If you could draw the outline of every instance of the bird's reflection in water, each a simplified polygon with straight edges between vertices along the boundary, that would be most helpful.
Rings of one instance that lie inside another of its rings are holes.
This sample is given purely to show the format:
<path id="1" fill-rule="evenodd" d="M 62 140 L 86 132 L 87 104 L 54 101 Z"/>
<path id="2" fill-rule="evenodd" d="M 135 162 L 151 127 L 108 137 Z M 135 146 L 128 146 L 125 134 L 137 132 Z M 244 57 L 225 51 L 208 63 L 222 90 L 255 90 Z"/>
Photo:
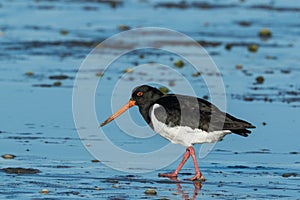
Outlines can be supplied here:
<path id="1" fill-rule="evenodd" d="M 170 180 L 175 181 L 176 181 L 176 184 L 178 193 L 182 195 L 182 199 L 185 200 L 195 200 L 197 197 L 199 190 L 201 190 L 201 189 L 203 185 L 203 181 L 197 180 L 193 181 L 194 189 L 192 196 L 191 196 L 192 195 L 184 191 L 181 185 L 181 181 L 176 178 L 169 178 Z M 190 195 L 191 197 L 190 199 Z"/>

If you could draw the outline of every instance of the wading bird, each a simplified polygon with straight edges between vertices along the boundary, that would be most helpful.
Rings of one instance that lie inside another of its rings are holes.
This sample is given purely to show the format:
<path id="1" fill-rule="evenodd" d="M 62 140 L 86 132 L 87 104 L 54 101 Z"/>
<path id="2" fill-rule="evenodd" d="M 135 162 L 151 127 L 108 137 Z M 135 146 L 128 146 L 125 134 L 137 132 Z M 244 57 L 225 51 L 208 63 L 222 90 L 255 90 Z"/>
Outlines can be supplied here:
<path id="1" fill-rule="evenodd" d="M 146 85 L 142 85 L 133 89 L 130 100 L 120 109 L 100 125 L 102 127 L 119 116 L 128 109 L 134 106 L 138 106 L 140 113 L 144 119 L 152 129 L 163 137 L 176 144 L 180 144 L 186 147 L 186 151 L 181 162 L 177 168 L 173 173 L 159 174 L 160 177 L 164 177 L 175 178 L 184 164 L 190 156 L 192 157 L 195 169 L 195 175 L 189 180 L 206 180 L 199 169 L 194 151 L 193 144 L 212 143 L 222 140 L 225 135 L 232 133 L 247 137 L 250 132 L 249 128 L 256 128 L 251 124 L 243 120 L 236 118 L 229 114 L 221 111 L 215 106 L 209 102 L 203 99 L 190 96 L 175 94 L 164 94 L 159 90 L 153 87 Z"/>

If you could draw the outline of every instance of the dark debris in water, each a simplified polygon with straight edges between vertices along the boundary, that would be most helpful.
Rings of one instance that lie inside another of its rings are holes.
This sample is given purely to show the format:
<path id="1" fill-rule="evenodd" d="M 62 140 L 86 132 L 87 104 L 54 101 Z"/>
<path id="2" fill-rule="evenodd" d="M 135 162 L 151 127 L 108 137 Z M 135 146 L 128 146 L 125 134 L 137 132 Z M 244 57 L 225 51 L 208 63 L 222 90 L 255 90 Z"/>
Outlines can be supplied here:
<path id="1" fill-rule="evenodd" d="M 56 87 L 60 87 L 62 86 L 62 82 L 58 81 L 56 81 L 51 84 L 44 83 L 40 84 L 34 84 L 31 86 L 35 87 L 48 88 Z M 63 87 L 65 88 L 71 88 L 74 86 L 70 85 L 66 85 L 66 86 Z"/>
<path id="2" fill-rule="evenodd" d="M 248 27 L 252 25 L 252 22 L 248 21 L 239 21 L 238 24 L 243 27 Z"/>
<path id="3" fill-rule="evenodd" d="M 271 153 L 269 149 L 261 149 L 260 150 L 252 151 L 248 151 L 244 153 L 251 154 L 270 154 Z"/>
<path id="4" fill-rule="evenodd" d="M 256 79 L 256 83 L 258 84 L 262 84 L 264 81 L 264 77 L 262 76 L 257 76 Z"/>
<path id="5" fill-rule="evenodd" d="M 5 44 L 7 43 L 2 43 L 6 45 L 7 45 L 7 50 L 29 50 L 33 48 L 55 47 L 57 46 L 58 47 L 60 46 L 69 48 L 76 47 L 86 47 L 90 48 L 94 47 L 99 43 L 97 43 L 94 41 L 86 41 L 72 40 L 70 41 L 28 41 L 20 42 L 13 44 L 16 46 L 10 46 L 12 45 L 11 43 Z"/>
<path id="6" fill-rule="evenodd" d="M 19 167 L 15 168 L 3 168 L 0 170 L 8 174 L 36 174 L 41 172 L 40 170 L 31 168 L 24 168 Z"/>
<path id="7" fill-rule="evenodd" d="M 123 24 L 122 24 L 118 26 L 118 30 L 123 31 L 129 30 L 132 28 L 130 26 Z"/>
<path id="8" fill-rule="evenodd" d="M 242 8 L 242 7 L 250 9 L 258 9 L 270 11 L 287 12 L 298 12 L 300 11 L 300 7 L 293 7 L 275 6 L 272 4 L 259 4 L 246 6 L 241 3 L 242 4 L 228 4 L 212 3 L 209 1 L 203 1 L 199 2 L 193 1 L 194 2 L 188 1 L 182 1 L 176 2 L 168 1 L 170 2 L 166 2 L 158 3 L 154 6 L 159 8 L 176 9 L 227 9 L 239 7 Z"/>
<path id="9" fill-rule="evenodd" d="M 53 75 L 49 76 L 49 79 L 56 80 L 62 80 L 68 79 L 72 78 L 66 75 L 62 75 L 64 74 L 60 75 Z"/>
<path id="10" fill-rule="evenodd" d="M 33 76 L 34 74 L 34 73 L 30 71 L 26 71 L 28 72 L 25 72 L 25 75 L 29 77 Z"/>
<path id="11" fill-rule="evenodd" d="M 24 41 L 12 43 L 10 42 L 2 42 L 1 45 L 5 48 L 3 49 L 9 52 L 26 52 L 27 55 L 38 55 L 57 56 L 62 58 L 71 57 L 82 57 L 86 56 L 86 54 L 100 42 L 104 40 L 105 39 L 102 39 L 98 40 L 91 41 L 77 40 L 72 40 L 42 41 L 37 40 L 31 41 Z M 72 49 L 72 51 L 69 50 Z"/>
<path id="12" fill-rule="evenodd" d="M 121 0 L 72 0 L 75 2 L 80 2 L 86 4 L 87 2 L 92 3 L 106 4 L 110 6 L 112 8 L 116 8 L 122 5 L 123 5 L 123 1 Z"/>
<path id="13" fill-rule="evenodd" d="M 49 192 L 50 191 L 46 189 L 42 189 L 42 191 L 41 189 L 39 193 L 44 194 L 48 194 Z"/>
<path id="14" fill-rule="evenodd" d="M 227 166 L 227 168 L 238 169 L 245 169 L 250 168 L 248 166 L 240 165 L 237 165 L 233 166 Z"/>
<path id="15" fill-rule="evenodd" d="M 160 87 L 159 89 L 162 93 L 167 94 L 169 91 L 170 90 L 166 87 Z"/>
<path id="16" fill-rule="evenodd" d="M 194 45 L 194 42 L 188 41 L 174 40 L 168 41 L 164 41 L 162 40 L 155 42 L 159 45 L 168 45 L 177 46 L 175 45 L 181 46 L 185 46 Z M 218 47 L 222 45 L 223 43 L 219 41 L 209 40 L 197 40 L 196 42 L 202 46 L 203 47 Z M 145 52 L 145 54 L 150 55 L 154 53 L 149 52 Z M 159 54 L 156 55 L 160 56 L 159 55 Z"/>
<path id="17" fill-rule="evenodd" d="M 62 85 L 63 84 L 59 81 L 57 81 L 53 83 L 53 87 L 54 86 L 58 87 Z"/>
<path id="18" fill-rule="evenodd" d="M 282 177 L 286 178 L 291 177 L 296 177 L 299 175 L 296 173 L 284 173 L 283 172 Z"/>
<path id="19" fill-rule="evenodd" d="M 62 169 L 68 168 L 72 168 L 72 166 L 61 165 L 57 165 L 57 166 L 54 167 L 56 168 L 60 168 L 58 169 L 64 168 Z"/>
<path id="20" fill-rule="evenodd" d="M 1 157 L 4 159 L 14 159 L 16 156 L 12 154 L 3 154 Z"/>
<path id="21" fill-rule="evenodd" d="M 216 41 L 212 41 L 200 40 L 198 41 L 197 41 L 201 46 L 206 47 L 217 47 L 222 45 L 222 42 Z"/>
<path id="22" fill-rule="evenodd" d="M 245 94 L 231 94 L 231 98 L 246 101 L 258 101 L 271 102 L 269 103 L 275 102 L 279 102 L 291 104 L 292 106 L 296 106 L 299 105 L 300 101 L 300 90 L 299 92 L 297 88 L 292 89 L 283 89 L 275 87 L 262 87 L 258 86 L 258 85 L 262 85 L 258 83 L 262 83 L 264 79 L 257 77 L 257 78 L 256 82 L 257 86 L 253 87 L 251 87 L 252 92 L 249 92 Z"/>
<path id="23" fill-rule="evenodd" d="M 248 46 L 248 50 L 249 52 L 253 52 L 253 53 L 258 51 L 259 45 L 257 44 L 251 44 L 249 45 Z"/>
<path id="24" fill-rule="evenodd" d="M 10 136 L 6 138 L 10 139 L 19 140 L 24 140 L 22 141 L 27 140 L 34 140 L 41 139 L 44 137 L 34 136 Z"/>
<path id="25" fill-rule="evenodd" d="M 94 10 L 98 8 L 94 6 L 97 4 L 100 4 L 107 5 L 114 9 L 115 8 L 119 7 L 124 4 L 122 0 L 70 0 L 72 1 L 67 1 L 69 4 L 74 3 L 82 3 L 83 7 L 83 9 L 88 10 Z M 42 10 L 46 10 L 59 9 L 59 7 L 58 6 L 50 5 L 43 5 L 37 4 L 35 5 L 30 5 L 29 8 L 34 8 Z M 42 2 L 58 2 L 60 1 L 64 3 L 66 1 L 62 0 L 45 0 Z M 85 6 L 87 3 L 91 5 L 93 6 Z"/>
<path id="26" fill-rule="evenodd" d="M 45 88 L 49 88 L 55 86 L 52 84 L 34 84 L 33 87 L 40 87 Z"/>
<path id="27" fill-rule="evenodd" d="M 180 68 L 182 68 L 183 67 L 185 63 L 181 60 L 178 60 L 173 63 L 175 67 Z"/>
<path id="28" fill-rule="evenodd" d="M 247 47 L 250 52 L 256 52 L 258 49 L 258 47 L 278 48 L 288 47 L 292 47 L 294 45 L 290 44 L 286 44 L 270 43 L 262 43 L 256 44 L 249 42 L 229 42 L 225 44 L 225 48 L 226 50 L 230 50 L 234 47 Z"/>
<path id="29" fill-rule="evenodd" d="M 260 5 L 256 5 L 250 6 L 250 8 L 255 9 L 269 10 L 273 11 L 286 12 L 300 12 L 300 7 L 277 7 L 273 5 L 269 4 L 258 4 Z"/>
<path id="30" fill-rule="evenodd" d="M 191 2 L 187 1 L 173 2 L 170 1 L 170 2 L 157 3 L 155 6 L 156 7 L 163 8 L 167 8 L 184 9 L 194 8 L 201 9 L 215 9 L 228 8 L 232 8 L 238 6 L 235 4 L 213 4 L 209 2 L 195 2 L 197 1 Z"/>
<path id="31" fill-rule="evenodd" d="M 261 38 L 266 39 L 272 36 L 272 32 L 268 29 L 266 28 L 262 29 L 261 29 L 258 34 Z"/>
<path id="32" fill-rule="evenodd" d="M 157 195 L 157 193 L 155 189 L 154 188 L 150 188 L 144 191 L 146 192 L 143 192 L 147 195 Z"/>

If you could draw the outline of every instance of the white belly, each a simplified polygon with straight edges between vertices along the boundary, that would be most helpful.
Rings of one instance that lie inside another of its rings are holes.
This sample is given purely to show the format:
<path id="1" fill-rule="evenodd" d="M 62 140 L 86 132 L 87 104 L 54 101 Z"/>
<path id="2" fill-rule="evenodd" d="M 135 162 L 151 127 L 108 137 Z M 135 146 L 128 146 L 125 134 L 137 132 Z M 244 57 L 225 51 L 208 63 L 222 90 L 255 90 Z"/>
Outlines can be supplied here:
<path id="1" fill-rule="evenodd" d="M 150 116 L 152 124 L 154 131 L 161 135 L 163 137 L 171 141 L 172 143 L 179 144 L 183 145 L 187 147 L 197 143 L 213 143 L 221 140 L 226 134 L 231 133 L 229 132 L 231 131 L 227 130 L 208 132 L 198 129 L 193 129 L 187 126 L 180 126 L 170 127 L 163 123 L 157 120 L 157 119 L 154 114 L 154 110 L 161 106 L 158 104 L 154 104 L 150 111 Z"/>

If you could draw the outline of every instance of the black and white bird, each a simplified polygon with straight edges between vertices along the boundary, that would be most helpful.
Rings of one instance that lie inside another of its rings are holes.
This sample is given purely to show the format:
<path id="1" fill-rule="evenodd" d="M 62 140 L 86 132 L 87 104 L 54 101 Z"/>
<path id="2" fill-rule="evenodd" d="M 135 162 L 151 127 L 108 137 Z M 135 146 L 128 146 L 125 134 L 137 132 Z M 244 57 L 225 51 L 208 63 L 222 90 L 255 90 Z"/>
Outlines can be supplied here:
<path id="1" fill-rule="evenodd" d="M 175 178 L 186 161 L 191 156 L 193 160 L 195 169 L 195 175 L 189 180 L 205 180 L 198 166 L 193 146 L 194 144 L 211 143 L 222 140 L 225 135 L 232 133 L 247 137 L 250 132 L 249 128 L 256 128 L 252 124 L 243 120 L 236 118 L 229 114 L 221 111 L 215 106 L 209 102 L 203 99 L 190 96 L 175 94 L 164 94 L 159 90 L 153 87 L 146 85 L 136 87 L 132 92 L 132 95 L 128 103 L 126 104 L 120 109 L 100 125 L 101 127 L 105 125 L 116 118 L 128 109 L 136 105 L 144 119 L 152 129 L 163 137 L 176 144 L 180 144 L 186 147 L 186 151 L 180 164 L 174 172 L 166 174 L 159 174 L 160 177 L 164 177 Z"/>

